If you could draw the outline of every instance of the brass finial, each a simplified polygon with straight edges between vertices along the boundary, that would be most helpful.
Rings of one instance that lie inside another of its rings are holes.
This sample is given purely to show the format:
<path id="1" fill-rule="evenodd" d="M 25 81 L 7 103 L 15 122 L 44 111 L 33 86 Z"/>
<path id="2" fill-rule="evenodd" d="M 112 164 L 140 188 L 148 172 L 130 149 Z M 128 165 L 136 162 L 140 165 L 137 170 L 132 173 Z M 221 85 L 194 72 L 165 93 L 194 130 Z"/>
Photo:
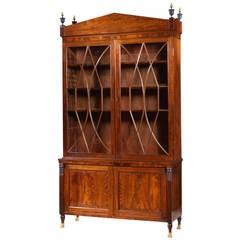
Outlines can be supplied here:
<path id="1" fill-rule="evenodd" d="M 74 15 L 73 18 L 72 24 L 76 24 L 77 23 L 76 18 Z"/>
<path id="2" fill-rule="evenodd" d="M 177 15 L 179 21 L 180 20 L 182 19 L 182 14 L 183 16 L 182 11 L 182 10 L 183 9 L 179 8 L 179 11 Z"/>
<path id="3" fill-rule="evenodd" d="M 63 27 L 64 26 L 65 18 L 63 13 L 62 11 L 60 20 L 62 24 L 61 26 Z"/>
<path id="4" fill-rule="evenodd" d="M 174 14 L 173 4 L 171 2 L 169 12 L 171 18 Z"/>

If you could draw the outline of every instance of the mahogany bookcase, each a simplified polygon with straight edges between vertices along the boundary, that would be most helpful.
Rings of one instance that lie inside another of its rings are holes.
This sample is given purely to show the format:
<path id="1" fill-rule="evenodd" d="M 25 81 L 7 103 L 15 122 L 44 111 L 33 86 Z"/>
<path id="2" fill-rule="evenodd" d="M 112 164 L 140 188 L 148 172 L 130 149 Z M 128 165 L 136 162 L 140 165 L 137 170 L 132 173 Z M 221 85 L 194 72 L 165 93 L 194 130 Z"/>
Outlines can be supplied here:
<path id="1" fill-rule="evenodd" d="M 179 229 L 182 215 L 181 186 L 181 115 L 180 92 L 180 48 L 181 22 L 176 18 L 161 19 L 113 13 L 111 14 L 67 26 L 62 25 L 60 29 L 62 40 L 63 68 L 63 157 L 59 159 L 60 169 L 60 214 L 63 228 L 66 214 L 88 216 L 94 216 L 133 219 L 168 222 L 169 238 L 172 233 L 172 222 L 177 219 Z"/>

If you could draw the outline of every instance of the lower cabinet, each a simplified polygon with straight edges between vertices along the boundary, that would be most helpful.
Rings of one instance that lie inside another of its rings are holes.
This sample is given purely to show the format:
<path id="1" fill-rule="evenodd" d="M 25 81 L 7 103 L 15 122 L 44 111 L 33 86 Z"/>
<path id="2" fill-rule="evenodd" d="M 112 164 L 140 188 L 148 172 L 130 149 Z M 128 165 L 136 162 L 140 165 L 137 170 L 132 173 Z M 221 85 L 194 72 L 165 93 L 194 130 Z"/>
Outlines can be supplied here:
<path id="1" fill-rule="evenodd" d="M 67 163 L 64 172 L 64 212 L 68 214 L 83 215 L 99 216 L 149 220 L 164 220 L 167 216 L 167 180 L 165 170 L 165 168 L 159 168 L 155 169 L 151 168 L 120 167 L 98 166 L 72 165 Z"/>
<path id="2" fill-rule="evenodd" d="M 181 205 L 181 164 L 169 167 L 147 168 L 149 167 L 126 167 L 104 166 L 87 165 L 60 163 L 60 212 L 62 225 L 64 225 L 65 214 L 106 217 L 147 220 L 168 222 L 169 236 L 171 236 L 172 227 L 172 223 L 176 218 L 178 221 L 178 229 L 180 229 L 181 217 L 182 212 Z"/>

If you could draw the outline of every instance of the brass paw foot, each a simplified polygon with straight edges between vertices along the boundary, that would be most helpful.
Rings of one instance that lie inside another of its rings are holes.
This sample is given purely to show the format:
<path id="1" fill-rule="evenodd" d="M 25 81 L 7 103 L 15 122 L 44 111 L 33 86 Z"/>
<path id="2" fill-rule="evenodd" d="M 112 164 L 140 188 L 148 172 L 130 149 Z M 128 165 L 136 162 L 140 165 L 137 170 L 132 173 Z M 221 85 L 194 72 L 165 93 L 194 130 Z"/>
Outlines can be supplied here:
<path id="1" fill-rule="evenodd" d="M 180 230 L 181 228 L 181 224 L 178 224 L 177 229 Z"/>
<path id="2" fill-rule="evenodd" d="M 75 221 L 79 221 L 79 216 L 76 216 Z"/>
<path id="3" fill-rule="evenodd" d="M 168 238 L 172 238 L 172 233 L 170 231 L 168 234 Z"/>
<path id="4" fill-rule="evenodd" d="M 61 223 L 60 228 L 64 228 L 64 223 Z"/>

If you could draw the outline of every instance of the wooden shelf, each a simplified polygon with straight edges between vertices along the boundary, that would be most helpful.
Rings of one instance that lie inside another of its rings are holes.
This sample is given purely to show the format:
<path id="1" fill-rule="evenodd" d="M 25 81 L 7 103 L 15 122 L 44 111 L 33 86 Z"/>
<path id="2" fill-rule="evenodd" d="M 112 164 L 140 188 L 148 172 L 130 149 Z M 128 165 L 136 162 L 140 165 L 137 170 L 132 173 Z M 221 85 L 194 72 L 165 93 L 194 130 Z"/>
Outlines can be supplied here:
<path id="1" fill-rule="evenodd" d="M 89 90 L 85 87 L 79 87 L 73 88 L 75 87 L 70 87 L 66 89 L 70 92 L 75 92 L 73 91 L 77 90 L 77 92 L 81 92 Z M 88 89 L 91 91 L 96 91 L 96 92 L 104 90 L 102 91 L 106 92 L 110 92 L 109 93 L 111 92 L 111 88 L 110 87 L 94 88 L 92 88 L 92 87 Z"/>
<path id="2" fill-rule="evenodd" d="M 151 90 L 152 89 L 154 90 L 160 88 L 168 88 L 168 85 L 166 84 L 159 84 L 158 86 L 154 85 L 156 86 L 152 86 L 148 85 L 144 86 L 145 91 L 147 89 Z M 123 86 L 119 87 L 125 91 L 126 89 L 141 90 L 142 88 L 142 86 L 130 85 L 132 86 L 125 86 L 121 85 Z"/>
<path id="3" fill-rule="evenodd" d="M 129 111 L 134 112 L 144 112 L 144 110 L 142 109 L 130 109 L 132 110 L 128 109 L 122 109 L 119 111 L 124 112 L 131 112 Z M 149 109 L 151 110 L 146 110 L 146 113 L 150 112 L 154 113 L 161 112 L 168 112 L 168 109 L 163 109 L 153 110 Z"/>
<path id="4" fill-rule="evenodd" d="M 95 66 L 92 64 L 86 64 L 82 63 L 84 64 L 67 64 L 67 67 L 72 68 L 82 69 L 81 68 L 81 67 L 85 68 L 89 68 L 91 69 L 92 67 L 92 70 Z M 102 67 L 105 68 L 110 68 L 110 63 L 99 63 L 101 64 L 97 64 L 96 68 Z"/>
<path id="5" fill-rule="evenodd" d="M 78 112 L 88 112 L 89 110 L 89 109 L 85 108 L 79 108 L 75 110 L 73 109 L 68 109 L 67 112 L 72 113 L 77 111 Z M 111 110 L 112 109 L 106 109 L 100 110 L 102 109 L 98 109 L 92 108 L 94 109 L 90 109 L 91 113 L 92 112 L 104 112 L 108 113 L 109 112 L 110 114 Z"/>
<path id="6" fill-rule="evenodd" d="M 156 61 L 151 62 L 147 61 L 138 62 L 137 65 L 140 66 L 147 66 L 151 64 L 152 64 L 152 66 L 158 65 L 161 64 L 166 64 L 169 62 L 166 60 L 158 60 Z M 124 65 L 129 66 L 136 66 L 136 62 L 132 61 L 128 61 L 124 60 L 126 61 L 121 61 L 121 64 L 124 68 Z"/>

